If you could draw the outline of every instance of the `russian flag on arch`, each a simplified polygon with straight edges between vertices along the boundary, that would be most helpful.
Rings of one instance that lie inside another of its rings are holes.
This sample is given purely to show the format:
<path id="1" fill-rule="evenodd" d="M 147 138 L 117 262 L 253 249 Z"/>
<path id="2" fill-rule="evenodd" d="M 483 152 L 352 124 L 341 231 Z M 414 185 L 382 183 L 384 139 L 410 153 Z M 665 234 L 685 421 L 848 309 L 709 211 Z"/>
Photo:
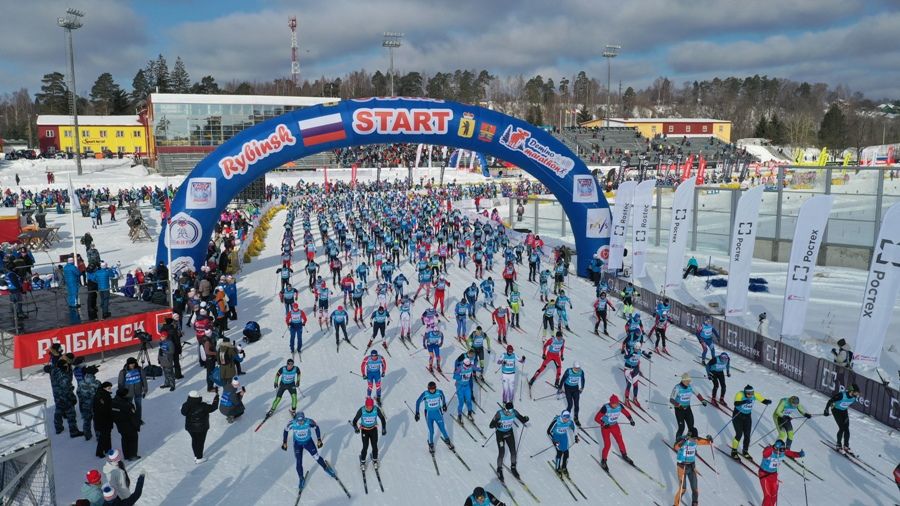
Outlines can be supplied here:
<path id="1" fill-rule="evenodd" d="M 309 147 L 324 143 L 346 139 L 346 133 L 340 113 L 332 113 L 324 116 L 298 121 L 300 132 L 304 146 Z"/>

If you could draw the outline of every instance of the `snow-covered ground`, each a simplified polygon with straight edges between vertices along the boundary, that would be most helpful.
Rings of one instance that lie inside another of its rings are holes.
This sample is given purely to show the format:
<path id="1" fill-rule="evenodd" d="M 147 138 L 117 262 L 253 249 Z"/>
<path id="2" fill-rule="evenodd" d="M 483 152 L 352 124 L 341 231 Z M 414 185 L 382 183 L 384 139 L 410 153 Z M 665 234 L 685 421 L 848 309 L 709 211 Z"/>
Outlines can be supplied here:
<path id="1" fill-rule="evenodd" d="M 238 334 L 246 320 L 257 320 L 263 328 L 264 339 L 247 347 L 244 378 L 247 413 L 230 426 L 219 413 L 212 414 L 207 446 L 208 463 L 194 465 L 179 409 L 190 389 L 204 390 L 204 371 L 196 364 L 196 346 L 187 346 L 183 358 L 185 377 L 174 393 L 158 388 L 162 380 L 153 380 L 144 407 L 146 424 L 140 433 L 140 460 L 128 466 L 133 480 L 141 470 L 149 473 L 142 504 L 289 504 L 297 492 L 293 453 L 280 451 L 281 432 L 288 419 L 288 399 L 283 400 L 276 415 L 258 432 L 253 431 L 272 401 L 274 372 L 288 356 L 282 308 L 275 295 L 279 233 L 268 234 L 265 251 L 239 275 L 238 322 L 233 322 L 231 334 Z M 384 495 L 378 489 L 370 469 L 368 495 L 364 494 L 357 463 L 361 443 L 347 422 L 365 398 L 365 383 L 356 375 L 363 354 L 344 345 L 337 354 L 331 336 L 312 323 L 307 327 L 299 407 L 323 427 L 323 455 L 334 464 L 354 498 L 348 502 L 338 486 L 319 469 L 313 470 L 303 501 L 308 504 L 461 504 L 475 486 L 483 486 L 511 504 L 488 466 L 496 461 L 496 443 L 471 440 L 448 416 L 447 426 L 460 454 L 473 469 L 468 472 L 439 442 L 436 455 L 441 477 L 436 476 L 425 446 L 427 431 L 424 421 L 416 423 L 403 402 L 413 403 L 431 377 L 424 368 L 426 357 L 405 349 L 397 340 L 396 319 L 387 332 L 392 341 L 384 397 L 388 433 L 380 442 Z M 600 446 L 586 441 L 573 447 L 569 466 L 572 477 L 587 497 L 586 504 L 671 504 L 676 482 L 674 454 L 660 442 L 674 437 L 674 416 L 665 404 L 669 392 L 683 371 L 701 377 L 700 366 L 691 359 L 699 352 L 694 339 L 672 328 L 670 349 L 676 360 L 658 358 L 642 367 L 657 387 L 641 389 L 640 398 L 655 419 L 621 427 L 630 457 L 649 474 L 663 483 L 661 487 L 610 455 L 612 472 L 630 494 L 625 497 L 589 456 L 599 456 Z M 831 418 L 815 417 L 797 433 L 795 447 L 807 450 L 806 464 L 824 480 L 811 477 L 806 489 L 810 504 L 888 505 L 898 501 L 897 488 L 889 477 L 900 456 L 896 432 L 853 412 L 851 446 L 884 475 L 872 476 L 817 441 L 834 438 L 835 426 Z M 594 291 L 585 281 L 572 279 L 569 290 L 576 307 L 570 313 L 573 332 L 567 335 L 566 367 L 579 359 L 587 375 L 580 416 L 583 425 L 594 425 L 593 414 L 612 392 L 622 396 L 621 362 L 614 341 L 591 334 L 593 320 L 588 314 Z M 548 446 L 545 428 L 566 403 L 553 397 L 531 401 L 526 390 L 516 408 L 532 418 L 519 447 L 519 471 L 543 504 L 575 504 L 547 464 L 551 451 L 528 458 Z M 701 454 L 719 473 L 699 463 L 701 504 L 760 504 L 761 498 L 757 477 L 722 455 L 702 448 Z M 72 440 L 65 434 L 52 437 L 57 496 L 61 505 L 76 499 L 85 472 L 103 463 L 93 456 L 95 441 Z M 796 394 L 812 413 L 821 413 L 826 398 L 736 356 L 733 364 L 748 372 L 732 372 L 728 397 L 749 382 L 764 396 L 777 399 Z M 526 356 L 525 369 L 531 375 L 538 364 L 540 311 L 534 285 L 523 281 L 525 307 L 521 321 L 528 333 L 510 331 L 509 341 Z M 104 258 L 134 265 L 152 257 L 156 243 L 129 244 L 124 223 L 104 225 L 97 242 Z M 33 370 L 22 383 L 8 367 L 0 371 L 9 384 L 47 398 L 52 405 L 48 376 Z M 804 505 L 802 476 L 785 467 L 781 470 L 781 504 Z M 694 408 L 700 434 L 716 434 L 731 418 L 713 407 Z M 476 421 L 485 434 L 500 394 L 486 390 L 479 394 L 486 413 L 476 410 Z M 472 279 L 472 272 L 451 268 L 448 303 L 453 304 Z M 102 363 L 99 380 L 113 380 L 128 354 L 121 354 Z M 447 371 L 461 351 L 449 336 L 442 354 Z M 552 366 L 534 386 L 535 399 L 554 392 L 542 379 L 552 380 Z M 349 325 L 353 344 L 364 346 L 370 332 Z M 534 503 L 516 482 L 507 479 L 520 505 Z M 769 409 L 753 437 L 758 439 L 773 427 Z M 621 336 L 622 320 L 615 316 L 610 331 L 613 338 Z M 485 376 L 499 391 L 499 378 L 492 364 Z M 731 439 L 730 426 L 716 440 L 721 448 Z M 313 300 L 304 286 L 300 298 L 307 310 Z M 271 179 L 290 182 L 297 174 L 277 173 Z M 709 381 L 696 379 L 699 392 L 709 394 Z M 451 397 L 454 386 L 443 380 L 438 385 Z M 283 212 L 275 218 L 272 230 L 278 231 L 284 219 Z M 415 339 L 422 339 L 420 324 L 413 325 Z M 420 314 L 426 303 L 420 298 L 414 309 Z M 477 318 L 487 323 L 489 314 L 481 309 Z M 414 267 L 404 263 L 402 270 L 410 277 Z M 57 249 L 71 249 L 65 237 Z M 654 252 L 652 267 L 665 253 Z M 308 456 L 304 460 L 307 469 L 316 468 Z M 88 220 L 78 217 L 78 227 L 87 227 Z M 761 449 L 755 444 L 751 451 L 758 458 Z M 813 292 L 821 300 L 830 292 Z M 654 268 L 650 278 L 661 279 Z M 588 432 L 599 440 L 598 429 Z M 455 399 L 448 414 L 455 413 Z"/>

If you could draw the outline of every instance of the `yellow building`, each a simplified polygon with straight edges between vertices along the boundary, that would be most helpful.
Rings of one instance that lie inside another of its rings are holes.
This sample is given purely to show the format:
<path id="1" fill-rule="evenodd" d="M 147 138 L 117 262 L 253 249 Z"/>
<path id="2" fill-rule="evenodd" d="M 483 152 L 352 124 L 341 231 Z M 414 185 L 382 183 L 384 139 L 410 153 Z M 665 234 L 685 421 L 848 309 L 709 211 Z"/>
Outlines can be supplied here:
<path id="1" fill-rule="evenodd" d="M 629 119 L 615 118 L 609 118 L 609 127 L 628 127 L 635 128 L 643 136 L 651 139 L 658 135 L 666 135 L 670 137 L 715 137 L 727 143 L 731 143 L 731 133 L 732 123 L 728 121 L 704 118 L 633 118 Z M 599 119 L 579 124 L 583 128 L 599 128 L 607 125 L 607 120 Z"/>
<path id="2" fill-rule="evenodd" d="M 148 129 L 142 117 L 137 115 L 125 116 L 79 116 L 80 145 L 82 153 L 89 151 L 96 153 L 107 151 L 114 153 L 140 154 L 146 156 L 149 152 L 149 142 Z M 37 121 L 39 145 L 42 152 L 60 151 L 65 152 L 75 152 L 75 142 L 73 120 L 72 116 L 54 115 L 39 115 Z"/>

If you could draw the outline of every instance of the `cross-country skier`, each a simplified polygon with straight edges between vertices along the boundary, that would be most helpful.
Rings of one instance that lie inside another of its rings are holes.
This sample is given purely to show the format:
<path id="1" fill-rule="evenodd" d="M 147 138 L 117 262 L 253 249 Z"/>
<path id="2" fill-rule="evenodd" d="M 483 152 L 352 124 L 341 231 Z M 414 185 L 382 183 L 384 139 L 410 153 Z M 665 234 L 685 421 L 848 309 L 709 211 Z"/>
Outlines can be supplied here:
<path id="1" fill-rule="evenodd" d="M 763 501 L 761 506 L 777 506 L 777 501 L 779 484 L 778 475 L 778 469 L 781 462 L 785 456 L 795 459 L 805 457 L 805 451 L 796 452 L 791 450 L 782 439 L 777 439 L 773 445 L 765 447 L 762 452 L 762 460 L 759 465 L 758 475 L 763 495 Z"/>
<path id="2" fill-rule="evenodd" d="M 669 300 L 667 297 L 661 304 L 657 306 L 654 323 L 652 330 L 655 334 L 656 338 L 655 345 L 655 352 L 660 353 L 659 345 L 662 340 L 662 349 L 664 353 L 668 353 L 666 340 L 667 338 L 666 333 L 669 322 Z"/>
<path id="3" fill-rule="evenodd" d="M 569 324 L 566 305 L 568 305 L 568 309 L 573 309 L 572 302 L 566 294 L 564 290 L 560 290 L 556 300 L 556 307 L 558 315 L 558 329 L 564 327 L 567 331 L 571 331 Z"/>
<path id="4" fill-rule="evenodd" d="M 499 307 L 494 310 L 492 314 L 492 321 L 497 325 L 498 333 L 497 338 L 499 343 L 505 344 L 507 341 L 507 323 L 510 316 L 510 312 L 508 307 Z"/>
<path id="5" fill-rule="evenodd" d="M 447 280 L 445 276 L 441 275 L 438 279 L 435 284 L 435 297 L 433 306 L 436 310 L 439 304 L 441 314 L 444 314 L 445 310 L 445 303 L 446 289 L 451 286 L 451 283 Z"/>
<path id="6" fill-rule="evenodd" d="M 519 291 L 517 284 L 513 284 L 512 289 L 507 299 L 508 306 L 512 314 L 510 322 L 511 327 L 522 329 L 519 322 L 519 310 L 525 306 L 524 302 Z"/>
<path id="7" fill-rule="evenodd" d="M 371 398 L 374 384 L 374 389 L 376 393 L 376 402 L 381 407 L 382 379 L 385 374 L 387 369 L 386 360 L 383 356 L 380 356 L 377 350 L 373 349 L 362 361 L 360 367 L 360 373 L 367 383 L 366 397 Z"/>
<path id="8" fill-rule="evenodd" d="M 697 452 L 697 446 L 708 446 L 712 445 L 712 437 L 708 436 L 703 439 L 698 438 L 698 433 L 696 428 L 690 428 L 687 436 L 677 442 L 673 447 L 677 453 L 676 460 L 677 464 L 678 484 L 673 504 L 680 505 L 682 497 L 689 483 L 691 490 L 691 505 L 697 505 L 699 492 L 697 482 L 697 474 L 695 469 Z"/>
<path id="9" fill-rule="evenodd" d="M 296 461 L 296 468 L 299 479 L 299 489 L 303 489 L 305 485 L 303 470 L 303 451 L 306 450 L 315 459 L 328 475 L 334 477 L 336 473 L 333 468 L 326 463 L 322 456 L 318 454 L 317 449 L 323 446 L 320 429 L 314 420 L 306 418 L 303 411 L 297 413 L 286 426 L 283 432 L 283 441 L 281 448 L 286 451 L 288 446 L 287 441 L 289 433 L 293 433 L 293 444 Z M 316 441 L 314 445 L 312 435 L 313 431 L 315 432 Z"/>
<path id="10" fill-rule="evenodd" d="M 405 275 L 401 272 L 394 277 L 393 284 L 395 295 L 395 304 L 397 304 L 399 300 L 405 296 L 404 290 L 404 286 L 409 284 L 409 282 Z"/>
<path id="11" fill-rule="evenodd" d="M 320 329 L 322 326 L 324 320 L 327 326 L 330 326 L 330 320 L 326 319 L 325 315 L 328 313 L 329 303 L 329 299 L 331 291 L 326 285 L 325 281 L 322 281 L 313 291 L 314 298 L 317 302 L 317 316 Z"/>
<path id="12" fill-rule="evenodd" d="M 441 366 L 440 348 L 443 344 L 444 338 L 443 333 L 438 329 L 426 331 L 423 337 L 422 346 L 428 351 L 429 359 L 427 368 L 431 373 L 436 362 L 437 371 L 442 373 Z"/>
<path id="13" fill-rule="evenodd" d="M 274 385 L 277 390 L 275 398 L 269 411 L 266 413 L 266 417 L 271 417 L 277 408 L 285 391 L 289 392 L 291 397 L 291 413 L 292 417 L 296 413 L 297 401 L 297 389 L 299 385 L 301 373 L 298 367 L 295 366 L 293 359 L 287 359 L 286 365 L 277 370 Z"/>
<path id="14" fill-rule="evenodd" d="M 373 312 L 370 318 L 371 319 L 373 332 L 367 347 L 372 345 L 379 332 L 381 334 L 382 346 L 387 350 L 387 344 L 385 334 L 386 327 L 390 322 L 390 314 L 384 306 L 380 306 L 377 310 Z"/>
<path id="15" fill-rule="evenodd" d="M 354 313 L 354 322 L 360 323 L 364 322 L 362 298 L 368 291 L 362 282 L 358 282 L 351 295 L 351 299 Z"/>
<path id="16" fill-rule="evenodd" d="M 285 320 L 289 330 L 290 336 L 289 346 L 292 356 L 297 351 L 302 350 L 302 337 L 303 329 L 307 322 L 307 314 L 300 308 L 298 303 L 293 303 L 292 307 L 286 316 Z"/>
<path id="17" fill-rule="evenodd" d="M 428 439 L 428 445 L 430 453 L 434 453 L 434 426 L 436 424 L 442 435 L 442 439 L 452 451 L 454 447 L 446 431 L 443 417 L 443 413 L 447 411 L 446 399 L 443 392 L 437 388 L 435 382 L 431 381 L 427 384 L 427 389 L 419 397 L 416 402 L 414 418 L 417 423 L 420 419 L 419 409 L 423 401 L 425 406 L 425 414 L 429 432 Z"/>
<path id="18" fill-rule="evenodd" d="M 310 258 L 307 263 L 305 267 L 308 277 L 308 285 L 310 289 L 314 288 L 317 277 L 318 271 L 318 264 L 314 260 Z"/>
<path id="19" fill-rule="evenodd" d="M 368 452 L 368 448 L 371 443 L 372 449 L 371 454 L 374 468 L 377 470 L 379 465 L 378 460 L 378 422 L 380 419 L 381 425 L 381 436 L 386 435 L 386 420 L 380 408 L 375 406 L 371 398 L 367 396 L 363 407 L 359 408 L 351 423 L 356 433 L 361 434 L 362 444 L 362 449 L 359 457 L 360 467 L 364 469 Z"/>
<path id="20" fill-rule="evenodd" d="M 633 312 L 625 324 L 626 335 L 622 342 L 621 352 L 625 353 L 629 347 L 633 347 L 637 343 L 643 343 L 645 333 L 639 312 Z"/>
<path id="21" fill-rule="evenodd" d="M 532 386 L 534 382 L 551 362 L 556 366 L 556 372 L 554 384 L 555 389 L 560 387 L 560 377 L 562 370 L 562 366 L 561 362 L 564 361 L 565 349 L 565 341 L 561 331 L 557 331 L 555 337 L 549 339 L 544 342 L 542 356 L 543 362 L 529 381 L 529 386 Z"/>
<path id="22" fill-rule="evenodd" d="M 458 402 L 457 416 L 461 424 L 464 405 L 467 409 L 467 415 L 470 421 L 474 421 L 473 399 L 474 381 L 473 376 L 477 373 L 481 372 L 481 368 L 469 358 L 464 358 L 460 366 L 454 371 L 453 376 L 455 384 Z"/>
<path id="23" fill-rule="evenodd" d="M 721 340 L 721 339 L 716 329 L 713 327 L 711 318 L 706 316 L 701 326 L 697 328 L 696 336 L 702 348 L 701 361 L 705 363 L 707 350 L 709 350 L 712 356 L 716 355 L 715 345 L 714 340 Z"/>
<path id="24" fill-rule="evenodd" d="M 465 338 L 467 331 L 468 316 L 470 307 L 465 298 L 463 298 L 457 302 L 455 306 L 454 311 L 457 326 L 456 329 L 456 339 L 462 342 Z"/>
<path id="25" fill-rule="evenodd" d="M 438 317 L 437 313 L 434 308 L 428 306 L 421 316 L 421 320 L 426 330 L 436 330 L 438 322 Z"/>
<path id="26" fill-rule="evenodd" d="M 495 285 L 493 280 L 491 276 L 488 276 L 488 278 L 482 281 L 479 286 L 482 293 L 484 297 L 482 304 L 486 309 L 489 304 L 492 308 L 495 307 L 494 302 L 494 295 Z"/>
<path id="27" fill-rule="evenodd" d="M 465 501 L 464 506 L 505 506 L 505 503 L 501 501 L 495 496 L 492 493 L 485 491 L 483 487 L 475 487 L 472 494 Z"/>
<path id="28" fill-rule="evenodd" d="M 486 348 L 488 353 L 490 353 L 490 339 L 483 330 L 481 326 L 477 326 L 475 330 L 471 333 L 469 335 L 466 341 L 467 347 L 474 350 L 476 355 L 478 368 L 480 369 L 480 374 L 482 380 L 483 378 L 484 360 Z"/>
<path id="29" fill-rule="evenodd" d="M 508 296 L 515 283 L 517 279 L 517 273 L 515 268 L 512 262 L 507 262 L 503 270 L 501 275 L 504 280 L 505 284 L 504 291 L 504 295 Z"/>
<path id="30" fill-rule="evenodd" d="M 464 290 L 463 295 L 468 308 L 468 316 L 473 319 L 475 319 L 475 315 L 477 308 L 477 303 L 479 292 L 479 290 L 474 281 L 472 284 Z"/>
<path id="31" fill-rule="evenodd" d="M 542 309 L 542 320 L 541 337 L 545 338 L 549 332 L 551 336 L 555 329 L 554 320 L 557 312 L 556 299 L 552 298 L 546 303 L 545 303 Z"/>
<path id="32" fill-rule="evenodd" d="M 496 468 L 499 480 L 503 481 L 503 465 L 506 448 L 509 448 L 511 460 L 510 471 L 512 475 L 518 479 L 519 475 L 517 471 L 517 453 L 515 435 L 513 428 L 516 418 L 524 425 L 529 421 L 529 417 L 521 414 L 514 408 L 512 402 L 507 402 L 503 408 L 498 410 L 490 422 L 489 427 L 495 429 L 495 433 L 498 450 L 498 455 Z"/>
<path id="33" fill-rule="evenodd" d="M 630 464 L 634 463 L 627 454 L 627 450 L 621 435 L 621 430 L 618 424 L 618 419 L 620 415 L 624 415 L 628 419 L 631 426 L 635 425 L 633 418 L 627 408 L 621 404 L 617 395 L 614 394 L 609 397 L 609 402 L 601 407 L 594 419 L 601 427 L 601 433 L 604 445 L 602 452 L 601 467 L 608 472 L 607 459 L 611 446 L 610 435 L 614 438 L 623 459 Z"/>
<path id="34" fill-rule="evenodd" d="M 851 384 L 846 390 L 840 391 L 830 398 L 825 407 L 823 415 L 829 417 L 829 408 L 838 426 L 836 447 L 839 452 L 847 454 L 854 455 L 849 446 L 849 442 L 850 434 L 848 409 L 853 403 L 858 401 L 859 393 L 859 387 L 855 384 Z"/>
<path id="35" fill-rule="evenodd" d="M 790 449 L 793 441 L 794 435 L 792 420 L 797 417 L 802 416 L 808 419 L 813 416 L 801 405 L 798 396 L 784 397 L 779 401 L 773 414 L 773 419 L 778 430 L 778 437 L 785 442 L 787 448 Z"/>
<path id="36" fill-rule="evenodd" d="M 726 404 L 725 399 L 726 387 L 725 376 L 730 377 L 730 357 L 725 351 L 717 355 L 713 355 L 705 367 L 707 373 L 707 377 L 713 382 L 713 387 L 710 401 L 714 404 L 719 403 Z M 718 401 L 716 394 L 720 386 L 721 392 Z"/>
<path id="37" fill-rule="evenodd" d="M 691 406 L 691 400 L 695 396 L 699 399 L 704 407 L 708 404 L 702 395 L 694 391 L 691 383 L 692 379 L 689 373 L 684 373 L 679 383 L 675 385 L 670 395 L 669 401 L 674 409 L 677 422 L 677 430 L 675 440 L 679 440 L 684 432 L 685 427 L 690 428 L 694 427 L 694 418 Z"/>
<path id="38" fill-rule="evenodd" d="M 400 336 L 401 340 L 405 338 L 411 342 L 411 310 L 412 304 L 408 296 L 405 294 L 399 304 L 399 314 Z"/>
<path id="39" fill-rule="evenodd" d="M 579 436 L 575 433 L 576 429 L 570 418 L 570 411 L 564 410 L 561 414 L 555 417 L 548 427 L 546 431 L 556 449 L 555 468 L 558 473 L 568 476 L 567 464 L 569 456 L 569 450 L 572 445 L 580 441 Z"/>
<path id="40" fill-rule="evenodd" d="M 339 305 L 336 310 L 332 311 L 329 318 L 330 324 L 335 328 L 335 334 L 336 344 L 339 343 L 341 330 L 343 329 L 344 339 L 349 342 L 346 326 L 349 319 L 349 315 L 342 305 Z"/>
<path id="41" fill-rule="evenodd" d="M 298 291 L 292 287 L 290 283 L 287 283 L 279 293 L 279 297 L 281 301 L 285 307 L 285 314 L 289 313 L 293 305 L 297 302 L 298 298 Z"/>
<path id="42" fill-rule="evenodd" d="M 566 410 L 574 414 L 574 422 L 579 428 L 581 425 L 579 420 L 580 402 L 580 395 L 583 391 L 585 386 L 585 375 L 578 361 L 575 361 L 572 367 L 567 369 L 562 375 L 560 388 L 565 394 L 567 406 Z"/>
<path id="43" fill-rule="evenodd" d="M 594 303 L 594 312 L 597 320 L 594 326 L 594 333 L 599 335 L 598 329 L 601 321 L 603 325 L 603 333 L 608 335 L 607 327 L 608 325 L 608 317 L 607 319 L 608 308 L 615 310 L 614 305 L 608 300 L 606 291 L 602 291 Z"/>
<path id="44" fill-rule="evenodd" d="M 506 346 L 506 353 L 500 356 L 496 363 L 500 365 L 502 392 L 502 400 L 504 404 L 513 402 L 515 393 L 517 374 L 519 371 L 519 364 L 524 364 L 525 356 L 517 357 L 511 344 Z"/>
<path id="45" fill-rule="evenodd" d="M 540 298 L 541 302 L 546 302 L 549 300 L 550 294 L 549 280 L 552 275 L 552 273 L 549 269 L 545 269 L 540 272 L 539 277 L 539 288 Z"/>
<path id="46" fill-rule="evenodd" d="M 290 278 L 293 272 L 291 268 L 287 266 L 282 266 L 275 271 L 279 274 L 282 289 L 286 288 L 290 283 Z"/>
<path id="47" fill-rule="evenodd" d="M 743 439 L 743 456 L 749 459 L 753 458 L 749 452 L 750 438 L 752 430 L 752 410 L 755 402 L 759 402 L 765 405 L 769 405 L 773 402 L 753 390 L 755 389 L 749 384 L 744 387 L 743 391 L 737 393 L 735 397 L 732 424 L 735 431 L 735 436 L 732 441 L 731 446 L 731 457 L 737 459 L 738 455 L 737 449 L 740 441 Z"/>

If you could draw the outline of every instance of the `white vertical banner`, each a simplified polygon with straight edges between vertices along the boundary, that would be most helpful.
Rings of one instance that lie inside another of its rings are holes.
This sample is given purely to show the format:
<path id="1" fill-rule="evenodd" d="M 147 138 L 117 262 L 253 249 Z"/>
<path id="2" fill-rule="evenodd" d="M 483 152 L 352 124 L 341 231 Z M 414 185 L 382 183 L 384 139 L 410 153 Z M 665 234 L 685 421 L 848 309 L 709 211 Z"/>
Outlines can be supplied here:
<path id="1" fill-rule="evenodd" d="M 664 289 L 668 290 L 679 286 L 682 282 L 683 264 L 693 209 L 694 193 L 696 185 L 696 178 L 689 178 L 678 186 L 674 194 L 670 223 L 667 256 L 666 279 Z"/>
<path id="2" fill-rule="evenodd" d="M 656 180 L 647 180 L 638 184 L 634 192 L 632 213 L 633 217 L 632 256 L 632 279 L 643 277 L 646 273 L 645 264 L 645 260 L 648 243 L 647 239 L 652 202 L 653 190 L 656 184 Z"/>
<path id="3" fill-rule="evenodd" d="M 428 165 L 428 169 L 432 169 L 432 157 L 433 145 L 428 145 L 427 149 Z"/>
<path id="4" fill-rule="evenodd" d="M 469 151 L 469 156 L 470 156 L 468 169 L 470 173 L 474 170 L 475 156 L 476 155 L 474 151 Z"/>
<path id="5" fill-rule="evenodd" d="M 869 273 L 865 287 L 857 331 L 854 359 L 857 363 L 878 366 L 887 329 L 892 320 L 892 311 L 897 299 L 900 282 L 900 203 L 896 203 L 889 208 L 882 218 L 880 230 L 875 245 Z"/>
<path id="6" fill-rule="evenodd" d="M 415 161 L 414 168 L 417 169 L 419 168 L 420 164 L 421 157 L 423 150 L 424 145 L 420 143 L 417 148 Z"/>
<path id="7" fill-rule="evenodd" d="M 627 239 L 627 227 L 632 206 L 635 191 L 637 184 L 634 180 L 620 183 L 616 191 L 612 225 L 610 236 L 610 248 L 607 269 L 612 270 L 623 268 L 624 249 Z"/>
<path id="8" fill-rule="evenodd" d="M 729 268 L 725 317 L 741 315 L 746 309 L 748 294 L 749 279 L 756 238 L 759 226 L 759 213 L 764 186 L 759 185 L 744 192 L 738 203 L 734 219 Z"/>
<path id="9" fill-rule="evenodd" d="M 791 253 L 788 266 L 783 309 L 781 336 L 800 336 L 804 329 L 809 299 L 817 258 L 833 202 L 832 195 L 818 195 L 807 200 L 800 208 L 793 237 Z"/>

